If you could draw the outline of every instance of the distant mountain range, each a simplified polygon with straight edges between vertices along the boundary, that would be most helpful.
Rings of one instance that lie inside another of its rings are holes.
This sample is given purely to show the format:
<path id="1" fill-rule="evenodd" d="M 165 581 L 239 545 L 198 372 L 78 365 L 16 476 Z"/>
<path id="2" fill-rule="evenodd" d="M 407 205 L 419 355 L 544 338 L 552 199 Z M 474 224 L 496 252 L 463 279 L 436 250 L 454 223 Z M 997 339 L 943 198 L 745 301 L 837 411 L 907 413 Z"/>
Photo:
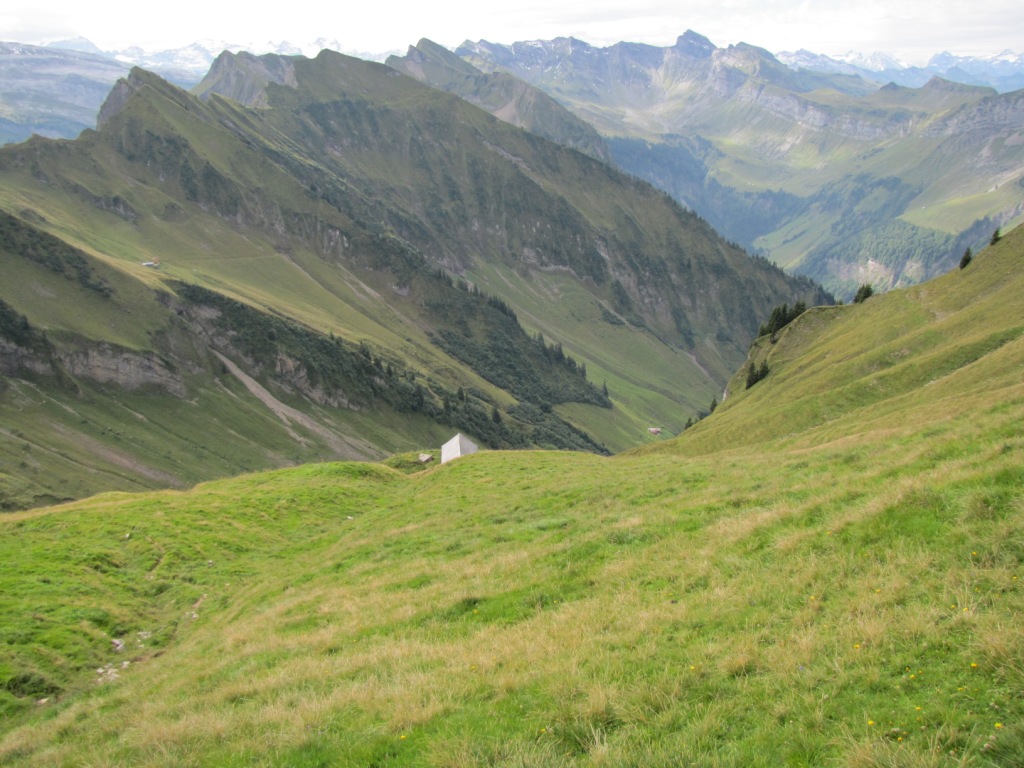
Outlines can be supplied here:
<path id="1" fill-rule="evenodd" d="M 919 89 L 880 83 L 856 73 L 793 69 L 762 48 L 745 44 L 721 48 L 690 30 L 666 48 L 624 42 L 601 49 L 571 38 L 503 44 L 467 41 L 454 52 L 482 72 L 511 74 L 542 90 L 599 130 L 619 167 L 663 189 L 708 220 L 716 229 L 745 247 L 759 249 L 788 269 L 814 278 L 841 297 L 851 298 L 859 284 L 869 282 L 882 289 L 915 283 L 954 267 L 965 249 L 985 242 L 994 229 L 1013 222 L 1024 210 L 1024 90 L 1001 94 L 993 88 L 952 82 L 935 76 Z"/>
<path id="2" fill-rule="evenodd" d="M 116 80 L 127 75 L 130 66 L 105 57 L 87 53 L 13 43 L 0 43 L 0 144 L 23 141 L 34 134 L 53 138 L 77 136 L 83 129 L 94 127 L 99 108 Z"/>
<path id="3" fill-rule="evenodd" d="M 909 87 L 920 87 L 936 75 L 953 82 L 991 87 L 1002 93 L 1024 88 L 1024 54 L 1016 54 L 1010 51 L 986 56 L 959 56 L 946 52 L 934 55 L 926 66 L 920 67 L 903 63 L 879 51 L 869 55 L 853 52 L 835 58 L 801 49 L 795 52 L 778 52 L 775 57 L 792 68 L 860 76 L 883 84 L 892 83 Z"/>
<path id="4" fill-rule="evenodd" d="M 1011 223 L 1024 212 L 1024 162 L 1020 137 L 1024 114 L 1023 90 L 1001 93 L 1022 77 L 1023 57 L 1008 53 L 990 57 L 935 56 L 926 68 L 906 67 L 885 54 L 831 58 L 803 51 L 777 56 L 747 43 L 723 48 L 690 30 L 669 47 L 625 43 L 601 49 L 571 38 L 501 45 L 467 41 L 455 53 L 427 40 L 386 61 L 396 70 L 480 106 L 506 122 L 613 164 L 663 189 L 738 244 L 767 255 L 786 268 L 813 277 L 841 297 L 849 297 L 863 281 L 882 289 L 920 281 L 954 265 L 965 248 L 982 244 L 994 229 Z M 243 46 L 208 40 L 171 51 L 148 52 L 135 48 L 98 56 L 96 46 L 82 39 L 61 42 L 62 49 L 7 45 L 0 57 L 0 138 L 9 143 L 32 135 L 73 136 L 89 125 L 90 110 L 133 62 L 185 88 L 197 88 L 221 51 L 238 52 Z M 302 46 L 286 43 L 244 46 L 287 57 L 340 47 L 338 41 L 321 39 Z"/>
<path id="5" fill-rule="evenodd" d="M 49 47 L 76 51 L 105 56 L 130 65 L 139 66 L 160 75 L 171 82 L 187 88 L 198 84 L 209 70 L 215 59 L 224 51 L 235 53 L 243 51 L 259 55 L 269 53 L 288 56 L 300 55 L 312 58 L 322 50 L 330 50 L 370 61 L 382 61 L 389 55 L 398 51 L 378 53 L 355 50 L 345 47 L 336 39 L 320 38 L 299 44 L 283 41 L 249 42 L 245 43 L 223 40 L 203 39 L 179 48 L 156 50 L 148 50 L 135 46 L 120 50 L 102 51 L 89 40 L 80 37 L 51 43 Z"/>
<path id="6" fill-rule="evenodd" d="M 829 73 L 854 74 L 883 85 L 890 82 L 910 87 L 920 87 L 935 75 L 964 84 L 990 86 L 1001 93 L 1024 88 L 1024 55 L 1008 51 L 984 56 L 960 56 L 947 52 L 936 53 L 924 67 L 907 64 L 883 52 L 864 53 L 852 51 L 840 56 L 829 56 L 802 49 L 794 52 L 781 50 L 773 55 L 789 67 Z M 87 39 L 79 37 L 50 43 L 47 47 L 99 55 L 153 71 L 183 87 L 190 87 L 201 80 L 222 51 L 314 56 L 324 48 L 367 60 L 382 61 L 400 51 L 374 52 L 356 50 L 341 44 L 337 39 L 319 38 L 297 44 L 286 41 L 246 42 L 203 39 L 177 49 L 148 50 L 135 46 L 124 49 L 104 51 Z"/>

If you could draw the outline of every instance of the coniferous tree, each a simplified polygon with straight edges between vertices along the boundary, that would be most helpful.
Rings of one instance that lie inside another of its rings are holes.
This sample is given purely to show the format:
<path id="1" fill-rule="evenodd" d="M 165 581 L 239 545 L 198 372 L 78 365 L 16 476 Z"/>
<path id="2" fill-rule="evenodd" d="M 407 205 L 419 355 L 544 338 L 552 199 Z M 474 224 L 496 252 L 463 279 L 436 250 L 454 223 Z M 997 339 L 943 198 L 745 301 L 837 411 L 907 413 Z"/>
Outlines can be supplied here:
<path id="1" fill-rule="evenodd" d="M 761 380 L 767 377 L 769 370 L 766 359 L 764 359 L 757 368 L 752 361 L 749 365 L 746 380 L 746 389 L 748 389 Z"/>
<path id="2" fill-rule="evenodd" d="M 1002 236 L 999 227 L 994 232 L 992 236 L 990 241 L 990 245 L 994 245 L 999 242 Z"/>
<path id="3" fill-rule="evenodd" d="M 860 285 L 853 300 L 853 303 L 861 303 L 873 295 L 874 291 L 873 287 L 869 282 L 864 284 Z"/>
<path id="4" fill-rule="evenodd" d="M 791 308 L 786 304 L 779 305 L 773 309 L 768 321 L 760 326 L 758 337 L 770 334 L 774 334 L 801 315 L 806 311 L 806 305 L 804 301 L 799 301 Z"/>
<path id="5" fill-rule="evenodd" d="M 753 362 L 749 363 L 746 379 L 746 389 L 750 389 L 758 381 L 757 376 L 757 370 Z"/>
<path id="6" fill-rule="evenodd" d="M 967 267 L 970 263 L 973 257 L 972 252 L 969 246 L 965 251 L 960 261 L 959 266 L 961 270 Z"/>

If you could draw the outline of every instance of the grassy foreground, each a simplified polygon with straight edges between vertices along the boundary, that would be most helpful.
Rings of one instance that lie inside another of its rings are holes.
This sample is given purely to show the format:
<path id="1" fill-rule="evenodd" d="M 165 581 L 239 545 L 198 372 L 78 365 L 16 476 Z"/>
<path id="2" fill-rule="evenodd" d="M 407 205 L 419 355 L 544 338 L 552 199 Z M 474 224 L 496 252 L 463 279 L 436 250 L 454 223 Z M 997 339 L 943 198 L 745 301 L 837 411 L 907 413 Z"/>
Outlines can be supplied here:
<path id="1" fill-rule="evenodd" d="M 746 392 L 739 383 L 719 410 L 679 439 L 613 458 L 550 452 L 490 452 L 411 475 L 366 463 L 313 465 L 202 485 L 188 492 L 105 495 L 74 504 L 7 515 L 0 520 L 0 763 L 5 765 L 530 766 L 1024 766 L 1024 306 L 1024 237 L 1015 233 L 961 270 L 916 289 L 806 316 L 752 354 L 768 358 L 771 374 Z"/>

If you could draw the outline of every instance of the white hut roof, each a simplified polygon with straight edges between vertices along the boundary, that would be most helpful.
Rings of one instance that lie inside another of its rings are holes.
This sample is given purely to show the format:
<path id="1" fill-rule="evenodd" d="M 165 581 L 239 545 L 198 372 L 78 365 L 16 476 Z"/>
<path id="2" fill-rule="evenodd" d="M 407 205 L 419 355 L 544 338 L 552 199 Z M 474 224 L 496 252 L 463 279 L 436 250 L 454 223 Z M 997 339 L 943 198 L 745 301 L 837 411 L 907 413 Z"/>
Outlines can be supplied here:
<path id="1" fill-rule="evenodd" d="M 441 447 L 441 464 L 458 457 L 478 452 L 478 446 L 459 432 Z"/>

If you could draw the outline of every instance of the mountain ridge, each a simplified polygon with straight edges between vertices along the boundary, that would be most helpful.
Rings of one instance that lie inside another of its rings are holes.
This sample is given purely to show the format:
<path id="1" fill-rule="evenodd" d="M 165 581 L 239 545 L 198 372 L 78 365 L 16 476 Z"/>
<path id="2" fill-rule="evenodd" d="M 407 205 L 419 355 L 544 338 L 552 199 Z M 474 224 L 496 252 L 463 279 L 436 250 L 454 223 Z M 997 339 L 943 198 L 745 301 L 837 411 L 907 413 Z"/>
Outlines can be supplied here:
<path id="1" fill-rule="evenodd" d="M 222 430 L 250 434 L 238 421 L 251 408 L 274 420 L 216 357 L 222 354 L 277 398 L 345 435 L 364 435 L 379 453 L 432 442 L 453 425 L 494 446 L 541 445 L 611 450 L 634 444 L 652 420 L 676 431 L 721 389 L 769 308 L 780 301 L 824 299 L 822 291 L 718 239 L 709 226 L 654 189 L 595 160 L 505 124 L 456 97 L 431 89 L 385 66 L 328 53 L 276 67 L 271 59 L 228 55 L 216 77 L 233 71 L 229 86 L 261 106 L 247 107 L 210 90 L 203 100 L 139 68 L 112 91 L 99 128 L 72 142 L 35 141 L 0 149 L 0 205 L 12 215 L 16 235 L 4 258 L 34 289 L 0 296 L 55 345 L 67 344 L 66 335 L 159 354 L 178 371 L 200 412 L 231 397 Z M 209 441 L 210 464 L 219 474 L 233 462 L 245 468 L 332 455 L 324 441 L 278 419 L 266 437 L 276 448 L 261 460 L 256 442 Z M 154 448 L 154 434 L 128 429 L 155 469 L 194 483 L 204 471 L 178 449 L 204 440 L 191 432 L 170 439 L 169 458 Z M 25 262 L 22 243 L 44 232 L 72 246 L 61 279 Z M 89 310 L 76 320 L 46 298 L 70 292 Z M 151 423 L 164 423 L 158 396 L 132 406 Z M 110 297 L 89 289 L 93 273 L 115 286 Z M 48 396 L 77 410 L 75 388 Z M 295 85 L 274 82 L 266 73 L 293 71 Z M 57 412 L 59 431 L 84 431 Z M 107 403 L 90 380 L 80 390 Z M 126 414 L 119 408 L 105 417 L 122 425 Z M 126 328 L 119 307 L 138 320 Z M 46 478 L 24 467 L 18 478 Z M 75 279 L 69 263 L 89 267 Z M 16 391 L 27 398 L 32 385 L 19 383 Z"/>
<path id="2" fill-rule="evenodd" d="M 915 93 L 902 93 L 855 75 L 819 73 L 788 68 L 765 50 L 745 43 L 719 50 L 706 38 L 690 30 L 667 48 L 625 43 L 602 50 L 570 37 L 557 42 L 558 55 L 576 55 L 580 62 L 559 72 L 545 87 L 577 113 L 571 118 L 546 96 L 504 73 L 450 76 L 460 67 L 441 45 L 416 54 L 420 71 L 428 59 L 437 72 L 431 84 L 452 90 L 505 119 L 619 165 L 622 169 L 662 188 L 743 247 L 766 254 L 792 272 L 809 275 L 846 299 L 865 281 L 879 289 L 908 284 L 951 267 L 966 248 L 980 246 L 994 229 L 1014 224 L 1024 208 L 1015 178 L 1024 173 L 1014 137 L 1021 119 L 1014 94 L 993 94 L 979 86 L 953 86 L 931 74 Z M 544 41 L 498 46 L 481 42 L 479 50 L 503 51 L 531 71 L 518 73 L 535 86 L 546 77 L 543 68 L 554 66 L 554 49 L 547 51 L 548 65 L 540 64 Z M 883 204 L 863 204 L 881 189 L 899 190 Z M 853 238 L 846 220 L 859 222 Z M 947 146 L 931 146 L 934 140 L 946 138 Z M 978 103 L 978 114 L 970 114 L 970 102 Z M 980 103 L 980 96 L 992 96 L 996 101 Z M 955 119 L 948 113 L 962 107 Z"/>

